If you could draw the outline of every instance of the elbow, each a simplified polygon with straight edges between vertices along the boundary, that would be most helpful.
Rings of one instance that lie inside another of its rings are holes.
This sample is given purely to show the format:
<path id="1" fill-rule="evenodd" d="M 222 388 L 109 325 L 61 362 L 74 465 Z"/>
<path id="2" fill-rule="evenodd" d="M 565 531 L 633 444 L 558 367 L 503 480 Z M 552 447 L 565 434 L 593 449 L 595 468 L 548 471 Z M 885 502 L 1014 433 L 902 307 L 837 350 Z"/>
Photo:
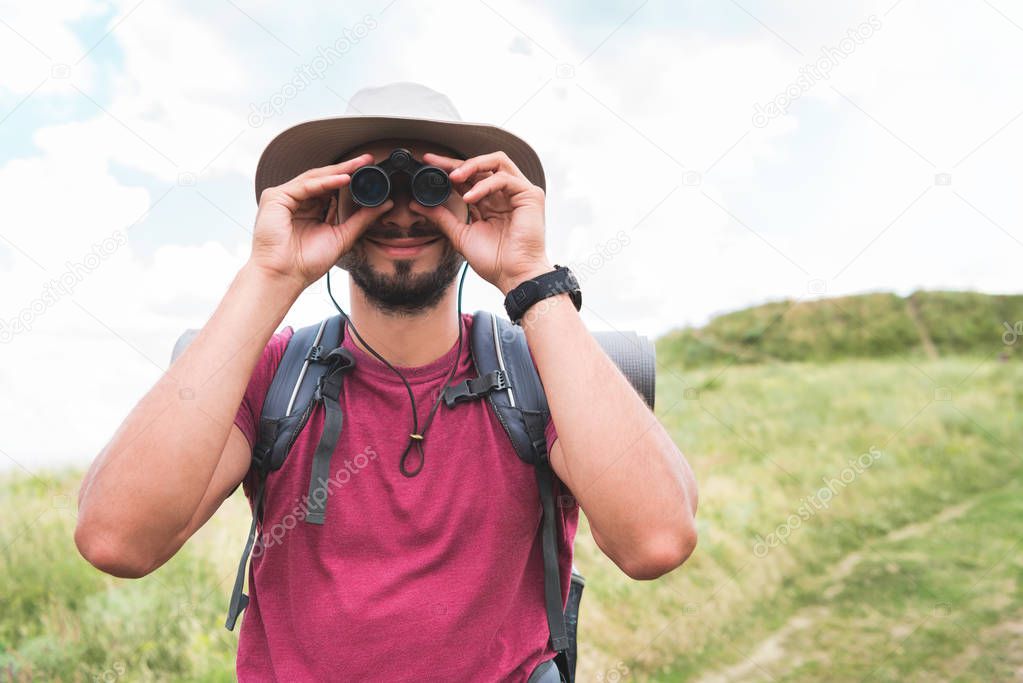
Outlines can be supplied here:
<path id="1" fill-rule="evenodd" d="M 695 550 L 698 536 L 695 518 L 698 501 L 698 492 L 695 478 L 687 464 L 678 489 L 671 494 L 670 503 L 658 507 L 661 514 L 647 515 L 643 533 L 629 536 L 636 539 L 621 557 L 612 559 L 626 575 L 635 580 L 654 580 L 676 569 L 686 562 Z"/>
<path id="2" fill-rule="evenodd" d="M 81 556 L 93 566 L 103 572 L 121 578 L 141 578 L 154 570 L 157 565 L 132 549 L 131 544 L 122 539 L 109 534 L 105 534 L 79 521 L 74 534 L 74 541 Z"/>
<path id="3" fill-rule="evenodd" d="M 616 563 L 626 575 L 635 580 L 654 580 L 680 567 L 694 552 L 697 542 L 697 532 L 694 524 L 688 524 L 685 529 L 661 533 L 651 538 L 639 552 L 633 553 Z"/>

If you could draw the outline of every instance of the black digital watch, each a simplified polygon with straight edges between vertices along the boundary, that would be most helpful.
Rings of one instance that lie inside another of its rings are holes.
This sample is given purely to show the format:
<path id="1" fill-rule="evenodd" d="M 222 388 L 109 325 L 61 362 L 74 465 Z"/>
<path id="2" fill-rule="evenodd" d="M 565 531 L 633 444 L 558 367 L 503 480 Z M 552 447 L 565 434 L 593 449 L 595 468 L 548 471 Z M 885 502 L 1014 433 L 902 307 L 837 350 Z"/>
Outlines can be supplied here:
<path id="1" fill-rule="evenodd" d="M 577 311 L 581 310 L 582 295 L 578 280 L 569 268 L 555 264 L 555 270 L 545 273 L 521 283 L 507 294 L 504 303 L 509 319 L 517 325 L 521 325 L 521 319 L 529 308 L 540 300 L 563 293 L 568 293 Z"/>

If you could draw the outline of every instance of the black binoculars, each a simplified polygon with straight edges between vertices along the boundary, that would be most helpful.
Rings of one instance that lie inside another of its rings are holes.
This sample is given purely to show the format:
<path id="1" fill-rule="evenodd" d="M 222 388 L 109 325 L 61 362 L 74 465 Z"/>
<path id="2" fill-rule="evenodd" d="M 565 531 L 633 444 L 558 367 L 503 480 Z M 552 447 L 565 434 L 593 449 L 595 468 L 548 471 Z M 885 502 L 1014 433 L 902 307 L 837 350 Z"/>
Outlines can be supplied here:
<path id="1" fill-rule="evenodd" d="M 446 172 L 438 167 L 427 165 L 413 157 L 409 150 L 403 148 L 393 149 L 388 158 L 379 163 L 360 167 L 351 176 L 350 188 L 351 196 L 357 204 L 367 207 L 375 207 L 385 202 L 391 193 L 391 176 L 397 172 L 403 172 L 411 177 L 411 190 L 414 200 L 425 206 L 436 206 L 444 202 L 450 194 L 451 182 Z"/>

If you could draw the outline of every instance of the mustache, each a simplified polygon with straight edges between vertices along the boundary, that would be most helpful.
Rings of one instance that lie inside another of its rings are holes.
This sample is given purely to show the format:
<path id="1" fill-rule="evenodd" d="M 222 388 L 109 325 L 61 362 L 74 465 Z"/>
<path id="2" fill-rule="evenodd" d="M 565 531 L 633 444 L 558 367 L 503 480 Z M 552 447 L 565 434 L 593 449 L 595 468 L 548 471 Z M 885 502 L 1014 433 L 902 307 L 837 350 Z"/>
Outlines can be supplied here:
<path id="1" fill-rule="evenodd" d="M 444 233 L 433 225 L 416 226 L 408 230 L 404 230 L 391 226 L 370 225 L 359 239 L 365 238 L 386 240 L 391 239 L 411 239 L 445 237 Z"/>

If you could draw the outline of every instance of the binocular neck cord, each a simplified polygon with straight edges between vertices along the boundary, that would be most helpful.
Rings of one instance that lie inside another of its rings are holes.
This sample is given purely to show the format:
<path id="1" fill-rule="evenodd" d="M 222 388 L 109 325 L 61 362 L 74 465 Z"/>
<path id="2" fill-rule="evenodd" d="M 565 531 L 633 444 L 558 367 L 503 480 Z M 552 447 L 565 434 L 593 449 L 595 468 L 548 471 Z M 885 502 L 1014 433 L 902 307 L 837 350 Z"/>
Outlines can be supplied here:
<path id="1" fill-rule="evenodd" d="M 458 347 L 454 363 L 442 387 L 421 431 L 419 429 L 415 398 L 410 385 L 400 371 L 368 345 L 359 334 L 351 320 L 336 301 L 331 290 L 330 271 L 327 272 L 327 289 L 329 297 L 338 311 L 343 317 L 348 327 L 365 348 L 397 374 L 404 384 L 409 396 L 412 408 L 413 430 L 409 437 L 409 442 L 401 456 L 399 466 L 401 474 L 410 478 L 416 476 L 421 470 L 425 461 L 425 455 L 422 444 L 426 431 L 432 420 L 444 393 L 456 371 L 461 358 L 463 321 L 461 311 L 462 287 L 468 268 L 467 260 L 463 267 L 458 289 Z M 413 445 L 417 446 L 419 453 L 418 462 L 415 468 L 410 471 L 406 466 L 406 460 Z"/>

